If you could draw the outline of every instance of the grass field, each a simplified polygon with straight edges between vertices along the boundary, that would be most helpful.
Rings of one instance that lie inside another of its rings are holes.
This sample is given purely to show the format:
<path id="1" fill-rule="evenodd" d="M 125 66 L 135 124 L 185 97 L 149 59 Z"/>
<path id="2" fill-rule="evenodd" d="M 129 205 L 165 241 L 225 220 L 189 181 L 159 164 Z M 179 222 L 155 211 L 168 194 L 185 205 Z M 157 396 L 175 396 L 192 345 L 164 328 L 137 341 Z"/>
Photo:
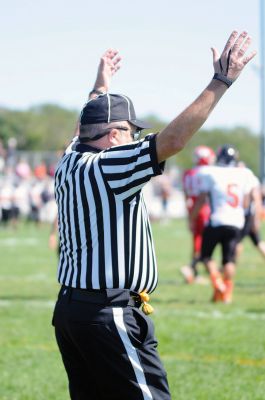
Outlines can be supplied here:
<path id="1" fill-rule="evenodd" d="M 161 357 L 166 367 L 173 400 L 261 400 L 265 398 L 265 262 L 254 248 L 246 239 L 244 251 L 240 259 L 236 279 L 234 304 L 228 305 L 210 303 L 211 289 L 209 285 L 198 285 L 188 286 L 184 284 L 177 269 L 189 260 L 190 244 L 185 221 L 171 221 L 168 225 L 153 224 L 153 230 L 160 274 L 158 287 L 152 295 L 151 303 L 156 310 L 152 317 L 155 323 Z M 58 289 L 56 281 L 56 255 L 47 247 L 49 227 L 38 229 L 32 225 L 23 225 L 15 233 L 10 229 L 0 229 L 0 252 L 1 256 L 0 273 L 0 400 L 68 400 L 67 381 L 54 338 L 51 323 L 51 316 Z M 265 228 L 262 235 L 265 239 Z"/>

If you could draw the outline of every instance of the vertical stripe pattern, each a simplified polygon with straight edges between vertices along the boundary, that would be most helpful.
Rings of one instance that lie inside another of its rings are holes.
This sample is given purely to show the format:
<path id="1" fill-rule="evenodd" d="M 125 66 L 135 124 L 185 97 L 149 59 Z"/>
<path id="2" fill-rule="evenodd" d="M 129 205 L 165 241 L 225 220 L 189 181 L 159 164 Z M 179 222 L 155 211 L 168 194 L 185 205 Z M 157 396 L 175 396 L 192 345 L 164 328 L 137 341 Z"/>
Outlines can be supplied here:
<path id="1" fill-rule="evenodd" d="M 143 369 L 140 362 L 137 352 L 135 348 L 132 344 L 127 333 L 126 328 L 123 317 L 123 308 L 113 308 L 114 321 L 119 334 L 127 353 L 130 362 L 134 371 L 136 378 L 139 387 L 142 392 L 144 400 L 149 400 L 154 399 L 147 385 L 147 384 Z"/>
<path id="2" fill-rule="evenodd" d="M 151 177 L 160 174 L 162 166 L 158 165 L 156 154 L 155 135 L 149 135 L 140 141 L 100 151 L 88 145 L 74 143 L 73 150 L 70 145 L 58 165 L 55 177 L 55 195 L 58 207 L 60 246 L 61 250 L 58 268 L 58 279 L 61 284 L 77 288 L 92 289 L 117 288 L 151 292 L 155 289 L 157 282 L 157 269 L 152 236 L 148 215 L 141 190 Z"/>

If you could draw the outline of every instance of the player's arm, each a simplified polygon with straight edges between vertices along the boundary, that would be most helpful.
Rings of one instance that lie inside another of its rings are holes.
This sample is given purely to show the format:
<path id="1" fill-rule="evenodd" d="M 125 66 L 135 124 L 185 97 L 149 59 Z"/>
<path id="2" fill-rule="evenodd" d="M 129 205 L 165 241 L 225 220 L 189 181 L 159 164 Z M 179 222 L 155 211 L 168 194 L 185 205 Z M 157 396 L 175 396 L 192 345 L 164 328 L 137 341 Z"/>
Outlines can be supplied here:
<path id="1" fill-rule="evenodd" d="M 253 188 L 250 194 L 254 204 L 254 212 L 253 225 L 255 232 L 258 232 L 260 229 L 260 224 L 262 213 L 262 197 L 260 187 L 256 187 L 254 188 Z"/>
<path id="2" fill-rule="evenodd" d="M 229 85 L 236 80 L 248 62 L 255 56 L 256 52 L 253 52 L 248 55 L 245 54 L 251 42 L 251 39 L 246 32 L 242 32 L 238 37 L 238 31 L 233 31 L 228 40 L 221 55 L 220 56 L 216 48 L 212 48 L 215 77 L 197 99 L 169 124 L 162 132 L 158 134 L 156 140 L 157 152 L 159 163 L 182 150 L 193 135 L 203 125 L 218 102 L 227 90 Z"/>
<path id="3" fill-rule="evenodd" d="M 242 201 L 243 207 L 245 210 L 248 209 L 249 205 L 250 206 L 251 197 L 251 193 L 246 193 L 243 197 L 243 203 Z"/>
<path id="4" fill-rule="evenodd" d="M 201 192 L 194 204 L 193 208 L 190 214 L 190 220 L 193 221 L 195 220 L 198 215 L 200 210 L 204 204 L 205 204 L 207 200 L 208 194 L 207 192 Z"/>
<path id="5" fill-rule="evenodd" d="M 193 220 L 191 218 L 190 213 L 190 209 L 189 205 L 190 201 L 192 201 L 190 197 L 189 197 L 185 191 L 184 189 L 183 191 L 185 200 L 185 204 L 187 212 L 187 221 L 189 230 L 193 231 Z"/>

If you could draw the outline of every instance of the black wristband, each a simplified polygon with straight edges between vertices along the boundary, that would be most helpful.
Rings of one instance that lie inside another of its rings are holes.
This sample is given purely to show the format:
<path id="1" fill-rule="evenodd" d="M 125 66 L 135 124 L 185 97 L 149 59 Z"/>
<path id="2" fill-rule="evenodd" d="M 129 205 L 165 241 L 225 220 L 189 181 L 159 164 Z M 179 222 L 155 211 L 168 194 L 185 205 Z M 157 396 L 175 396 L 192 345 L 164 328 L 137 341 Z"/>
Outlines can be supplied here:
<path id="1" fill-rule="evenodd" d="M 221 74 L 217 73 L 215 73 L 213 77 L 213 79 L 219 80 L 220 81 L 226 84 L 228 88 L 232 85 L 233 81 L 232 81 L 225 76 Z"/>
<path id="2" fill-rule="evenodd" d="M 97 89 L 93 89 L 89 94 L 90 95 L 92 94 L 101 95 L 105 93 Z"/>

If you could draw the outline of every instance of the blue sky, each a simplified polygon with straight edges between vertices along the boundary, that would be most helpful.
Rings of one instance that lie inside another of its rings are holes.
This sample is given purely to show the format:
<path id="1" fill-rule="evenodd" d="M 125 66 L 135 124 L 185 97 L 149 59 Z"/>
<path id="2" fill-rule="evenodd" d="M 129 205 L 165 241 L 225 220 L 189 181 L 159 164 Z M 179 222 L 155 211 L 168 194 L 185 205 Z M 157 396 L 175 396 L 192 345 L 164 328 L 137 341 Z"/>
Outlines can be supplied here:
<path id="1" fill-rule="evenodd" d="M 203 89 L 208 83 L 213 75 L 212 58 L 210 47 L 215 46 L 221 51 L 228 36 L 234 28 L 240 30 L 246 29 L 253 38 L 252 48 L 259 50 L 259 1 L 224 0 L 220 2 L 212 0 L 163 0 L 121 0 L 103 1 L 77 0 L 73 1 L 61 0 L 12 0 L 1 5 L 0 42 L 1 55 L 0 78 L 0 106 L 22 109 L 45 102 L 57 103 L 70 108 L 81 109 L 94 82 L 99 58 L 108 47 L 118 48 L 123 58 L 122 68 L 114 78 L 110 91 L 125 94 L 132 98 L 139 118 L 151 113 L 168 122 L 184 109 Z M 260 128 L 259 89 L 259 69 L 260 59 L 259 54 L 244 71 L 238 80 L 226 94 L 205 124 L 205 128 L 243 125 L 258 133 Z"/>

